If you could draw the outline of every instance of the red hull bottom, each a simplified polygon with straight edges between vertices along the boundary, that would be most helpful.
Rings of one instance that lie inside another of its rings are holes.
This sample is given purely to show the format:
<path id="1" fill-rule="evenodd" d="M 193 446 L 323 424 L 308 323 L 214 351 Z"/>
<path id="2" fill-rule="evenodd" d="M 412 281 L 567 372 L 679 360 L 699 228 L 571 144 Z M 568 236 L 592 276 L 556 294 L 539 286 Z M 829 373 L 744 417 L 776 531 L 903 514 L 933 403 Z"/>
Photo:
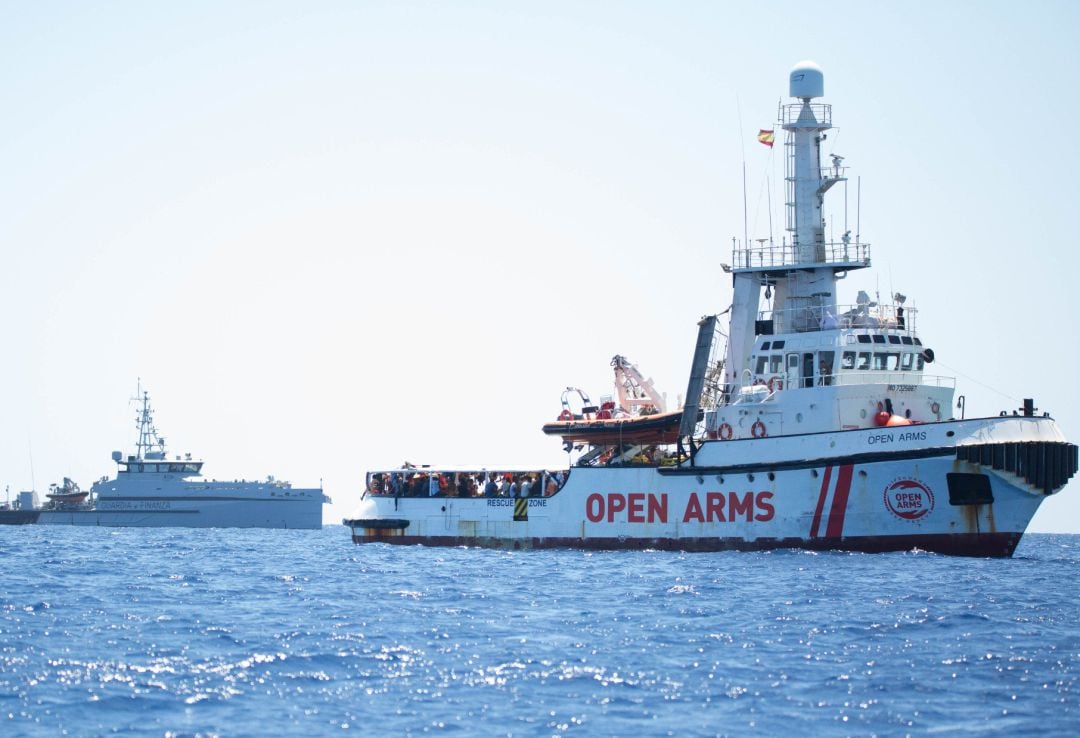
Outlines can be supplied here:
<path id="1" fill-rule="evenodd" d="M 798 538 L 746 540 L 727 538 L 647 539 L 615 538 L 552 538 L 499 539 L 446 536 L 412 536 L 380 531 L 376 536 L 352 535 L 354 543 L 389 543 L 399 545 L 421 545 L 447 547 L 475 547 L 516 550 L 562 548 L 600 550 L 655 550 L 697 552 L 738 551 L 758 551 L 780 549 L 800 549 L 818 551 L 845 551 L 871 553 L 896 552 L 918 550 L 956 556 L 987 557 L 1011 557 L 1023 533 L 985 533 L 804 539 Z"/>

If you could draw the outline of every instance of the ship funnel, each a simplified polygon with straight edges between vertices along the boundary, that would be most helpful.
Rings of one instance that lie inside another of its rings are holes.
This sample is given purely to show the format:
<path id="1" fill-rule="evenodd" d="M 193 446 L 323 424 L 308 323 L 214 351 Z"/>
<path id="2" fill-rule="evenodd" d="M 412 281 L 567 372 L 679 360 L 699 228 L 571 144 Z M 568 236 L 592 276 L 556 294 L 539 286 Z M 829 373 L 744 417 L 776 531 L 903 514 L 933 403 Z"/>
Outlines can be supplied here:
<path id="1" fill-rule="evenodd" d="M 806 99 L 824 97 L 823 72 L 817 64 L 808 60 L 797 63 L 791 70 L 789 80 L 789 93 L 791 97 Z"/>

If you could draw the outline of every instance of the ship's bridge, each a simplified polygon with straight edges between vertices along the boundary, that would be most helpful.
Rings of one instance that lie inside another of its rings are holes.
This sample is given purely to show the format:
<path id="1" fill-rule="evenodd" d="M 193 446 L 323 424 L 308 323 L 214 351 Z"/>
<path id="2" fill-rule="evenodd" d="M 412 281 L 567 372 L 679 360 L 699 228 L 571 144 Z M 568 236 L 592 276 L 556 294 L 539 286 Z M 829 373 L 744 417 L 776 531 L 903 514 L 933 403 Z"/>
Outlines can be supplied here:
<path id="1" fill-rule="evenodd" d="M 885 304 L 862 300 L 853 305 L 837 305 L 835 313 L 812 298 L 789 298 L 784 309 L 759 311 L 755 326 L 755 334 L 759 336 L 789 333 L 813 332 L 838 329 L 880 333 L 881 337 L 888 336 L 890 341 L 900 342 L 900 336 L 904 336 L 903 343 L 910 344 L 916 333 L 917 309 L 906 307 L 901 303 Z M 808 313 L 813 319 L 808 321 Z"/>
<path id="2" fill-rule="evenodd" d="M 116 451 L 114 458 L 118 465 L 118 473 L 156 473 L 163 474 L 168 473 L 188 476 L 201 474 L 201 468 L 204 462 L 192 460 L 190 458 L 182 459 L 178 457 L 172 461 L 165 458 L 164 454 L 156 453 L 147 454 L 143 457 L 129 454 L 126 458 L 116 458 L 120 455 Z"/>

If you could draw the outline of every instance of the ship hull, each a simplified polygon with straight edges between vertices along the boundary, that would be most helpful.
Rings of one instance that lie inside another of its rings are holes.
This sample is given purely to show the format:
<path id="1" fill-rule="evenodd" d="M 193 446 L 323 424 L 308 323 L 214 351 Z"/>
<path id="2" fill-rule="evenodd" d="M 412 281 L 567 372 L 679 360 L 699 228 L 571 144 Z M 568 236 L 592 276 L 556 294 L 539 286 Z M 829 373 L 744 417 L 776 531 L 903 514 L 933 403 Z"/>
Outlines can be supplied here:
<path id="1" fill-rule="evenodd" d="M 378 542 L 515 549 L 567 547 L 590 549 L 650 549 L 700 551 L 794 549 L 880 552 L 918 549 L 956 555 L 1010 557 L 1043 499 L 1061 487 L 1076 470 L 1076 447 L 1066 443 L 1050 418 L 993 418 L 930 424 L 905 429 L 871 429 L 726 442 L 708 440 L 696 453 L 694 466 L 573 467 L 555 495 L 532 499 L 368 497 L 355 519 L 346 521 L 356 543 Z"/>
<path id="2" fill-rule="evenodd" d="M 33 510 L 0 510 L 0 525 L 26 525 L 36 523 L 41 512 L 35 509 Z"/>
<path id="3" fill-rule="evenodd" d="M 652 550 L 693 552 L 760 551 L 791 549 L 877 553 L 912 551 L 924 551 L 957 556 L 988 557 L 1010 557 L 1024 534 L 990 532 L 971 534 L 927 534 L 814 539 L 800 538 L 762 538 L 750 540 L 730 537 L 688 538 L 642 538 L 625 536 L 606 538 L 485 538 L 457 536 L 399 536 L 374 538 L 355 532 L 352 537 L 354 543 L 384 542 L 400 545 L 420 545 L 450 547 L 473 547 L 512 550 L 574 548 L 586 550 Z"/>
<path id="4" fill-rule="evenodd" d="M 99 498 L 95 507 L 41 511 L 36 523 L 46 525 L 69 525 L 115 527 L 167 527 L 321 529 L 323 496 L 320 490 L 314 490 L 309 498 L 285 499 L 215 498 L 209 496 L 185 497 Z"/>

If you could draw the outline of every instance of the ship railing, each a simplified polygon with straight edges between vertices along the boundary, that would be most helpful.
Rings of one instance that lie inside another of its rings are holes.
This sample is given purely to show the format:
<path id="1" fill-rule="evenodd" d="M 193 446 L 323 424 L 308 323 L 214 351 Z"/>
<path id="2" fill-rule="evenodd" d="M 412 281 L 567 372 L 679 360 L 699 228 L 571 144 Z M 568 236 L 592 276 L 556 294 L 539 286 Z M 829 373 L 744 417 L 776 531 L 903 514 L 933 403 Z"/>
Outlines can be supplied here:
<path id="1" fill-rule="evenodd" d="M 850 305 L 838 305 L 835 312 L 820 305 L 810 304 L 808 299 L 805 303 L 780 310 L 761 311 L 757 319 L 770 326 L 772 333 L 777 334 L 839 329 L 864 329 L 912 335 L 916 332 L 917 309 L 898 304 L 879 304 L 874 302 Z"/>
<path id="2" fill-rule="evenodd" d="M 870 262 L 870 243 L 855 241 L 834 241 L 818 243 L 808 247 L 785 242 L 779 243 L 767 242 L 754 246 L 746 245 L 737 241 L 732 256 L 734 271 L 806 268 L 818 266 L 845 266 L 853 268 L 868 266 Z"/>
<path id="3" fill-rule="evenodd" d="M 920 386 L 939 387 L 955 389 L 956 382 L 955 377 L 925 374 L 920 372 L 899 372 L 877 371 L 846 370 L 826 377 L 827 383 L 836 386 L 871 385 L 886 385 L 892 387 L 913 387 Z"/>
<path id="4" fill-rule="evenodd" d="M 551 496 L 561 489 L 567 480 L 569 472 L 561 470 L 510 468 L 502 468 L 498 470 L 478 469 L 438 469 L 426 466 L 372 472 L 367 473 L 364 495 L 397 497 L 434 498 L 459 497 L 492 497 L 525 496 L 532 498 Z M 495 481 L 498 489 L 497 494 L 484 494 L 488 481 Z M 529 483 L 528 495 L 520 495 L 521 485 L 527 479 Z M 518 492 L 512 494 L 510 488 L 515 485 Z"/>
<path id="5" fill-rule="evenodd" d="M 746 369 L 740 383 L 723 386 L 721 405 L 756 404 L 775 400 L 783 390 L 798 389 L 802 387 L 883 385 L 896 388 L 935 387 L 955 389 L 956 379 L 950 376 L 925 374 L 917 371 L 874 371 L 847 369 L 833 374 L 822 375 L 816 378 L 813 385 L 802 385 L 802 380 L 790 377 L 784 373 L 753 375 Z"/>
<path id="6" fill-rule="evenodd" d="M 816 122 L 823 129 L 831 128 L 831 103 L 807 103 L 799 102 L 793 103 L 781 104 L 779 110 L 779 123 L 784 129 L 796 127 L 798 123 L 804 107 L 809 106 Z"/>

